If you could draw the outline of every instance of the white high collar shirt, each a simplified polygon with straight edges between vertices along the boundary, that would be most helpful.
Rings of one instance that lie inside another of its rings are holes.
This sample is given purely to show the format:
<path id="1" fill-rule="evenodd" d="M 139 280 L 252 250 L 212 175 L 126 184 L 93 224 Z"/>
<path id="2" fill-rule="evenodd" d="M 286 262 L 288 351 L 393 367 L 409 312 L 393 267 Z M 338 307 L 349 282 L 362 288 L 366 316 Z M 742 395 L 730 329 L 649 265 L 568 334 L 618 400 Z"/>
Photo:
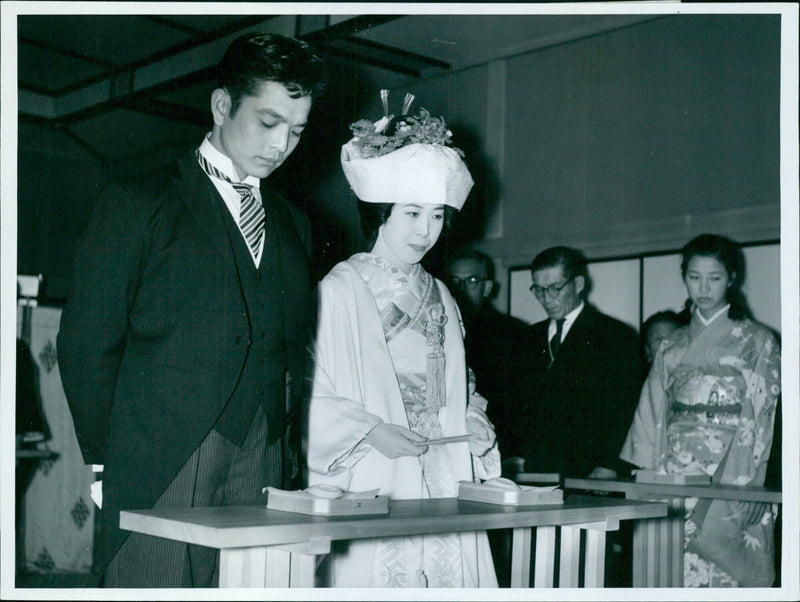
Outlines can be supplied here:
<path id="1" fill-rule="evenodd" d="M 199 152 L 209 163 L 234 182 L 240 182 L 230 158 L 215 148 L 210 141 L 210 131 L 204 138 L 199 148 Z M 217 177 L 208 176 L 218 191 L 244 238 L 239 221 L 241 197 L 231 184 Z M 250 186 L 257 200 L 263 204 L 260 192 L 260 179 L 253 176 L 249 176 L 241 182 Z M 259 267 L 264 247 L 264 236 L 255 252 L 247 245 L 256 267 Z"/>
<path id="2" fill-rule="evenodd" d="M 584 307 L 584 303 L 582 300 L 579 305 L 573 310 L 564 316 L 565 321 L 562 327 L 561 342 L 563 342 L 569 330 Z M 557 331 L 556 320 L 551 319 L 548 328 L 547 340 L 550 341 Z"/>

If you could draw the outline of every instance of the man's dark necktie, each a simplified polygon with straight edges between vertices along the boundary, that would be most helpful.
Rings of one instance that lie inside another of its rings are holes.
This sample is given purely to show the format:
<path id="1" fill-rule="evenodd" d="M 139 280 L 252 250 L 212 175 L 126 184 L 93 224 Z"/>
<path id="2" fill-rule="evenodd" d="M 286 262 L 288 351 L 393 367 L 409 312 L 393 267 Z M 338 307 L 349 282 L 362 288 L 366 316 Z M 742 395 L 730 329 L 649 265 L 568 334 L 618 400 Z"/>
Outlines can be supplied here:
<path id="1" fill-rule="evenodd" d="M 246 184 L 234 182 L 224 174 L 208 162 L 197 149 L 196 154 L 199 163 L 207 174 L 230 183 L 240 196 L 241 200 L 239 218 L 239 226 L 248 245 L 255 256 L 258 252 L 259 246 L 264 235 L 265 217 L 265 211 L 262 205 L 254 194 L 250 186 Z"/>
<path id="2" fill-rule="evenodd" d="M 556 320 L 556 331 L 554 335 L 549 342 L 551 355 L 554 359 L 561 344 L 562 332 L 565 320 L 564 318 Z"/>

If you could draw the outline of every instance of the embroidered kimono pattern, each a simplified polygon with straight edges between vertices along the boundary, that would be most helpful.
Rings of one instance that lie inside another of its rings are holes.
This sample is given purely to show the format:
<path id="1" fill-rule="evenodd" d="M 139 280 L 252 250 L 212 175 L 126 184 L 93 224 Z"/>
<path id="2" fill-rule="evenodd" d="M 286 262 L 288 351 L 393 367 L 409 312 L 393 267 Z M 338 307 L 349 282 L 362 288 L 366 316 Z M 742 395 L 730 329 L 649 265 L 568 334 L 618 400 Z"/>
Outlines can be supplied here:
<path id="1" fill-rule="evenodd" d="M 669 474 L 708 474 L 714 483 L 742 486 L 763 486 L 772 440 L 776 405 L 780 391 L 780 353 L 776 339 L 767 329 L 749 320 L 733 321 L 723 314 L 707 325 L 694 315 L 691 324 L 677 331 L 663 343 L 643 389 L 638 409 L 621 454 L 623 459 L 645 468 L 656 469 Z M 725 500 L 686 498 L 684 585 L 688 587 L 769 586 L 774 579 L 774 511 L 765 506 Z"/>
<path id="2" fill-rule="evenodd" d="M 465 434 L 467 418 L 492 427 L 485 414 L 487 403 L 468 380 L 460 322 L 455 301 L 441 282 L 434 279 L 428 294 L 411 280 L 419 274 L 424 285 L 429 277 L 423 270 L 406 276 L 389 266 L 389 273 L 373 265 L 365 275 L 382 285 L 370 287 L 351 259 L 339 263 L 319 282 L 318 327 L 313 349 L 313 378 L 307 429 L 308 484 L 327 484 L 351 491 L 377 490 L 395 500 L 421 499 L 446 494 L 461 480 L 489 479 L 500 475 L 500 455 L 496 444 L 480 458 L 472 455 L 466 442 L 430 447 L 445 450 L 447 455 L 385 457 L 366 440 L 369 432 L 382 422 L 422 430 L 421 421 L 435 433 L 437 424 L 444 436 Z M 410 545 L 397 538 L 394 549 L 384 547 L 381 539 L 362 538 L 335 543 L 316 573 L 318 586 L 357 587 L 386 584 L 434 587 L 463 582 L 463 587 L 498 587 L 486 531 L 461 531 L 454 546 L 446 543 L 452 537 L 416 539 Z M 439 297 L 446 311 L 429 321 L 425 301 L 417 313 L 417 300 L 406 306 L 405 281 L 418 300 Z M 435 375 L 442 367 L 446 373 L 442 399 L 429 395 L 428 371 Z M 435 557 L 435 546 L 444 541 L 439 557 L 457 565 L 430 561 L 420 565 L 421 556 Z M 447 400 L 437 413 L 413 411 L 428 404 L 438 405 L 441 400 Z M 386 572 L 376 577 L 370 567 L 393 564 L 391 576 Z M 442 345 L 443 357 L 436 353 L 438 344 Z M 384 324 L 390 325 L 388 341 Z M 427 324 L 424 337 L 420 326 Z"/>
<path id="3" fill-rule="evenodd" d="M 407 275 L 380 257 L 362 252 L 349 260 L 362 277 L 375 298 L 389 349 L 395 369 L 410 429 L 428 438 L 443 437 L 442 427 L 439 421 L 439 409 L 444 400 L 430 394 L 428 385 L 431 375 L 431 363 L 440 363 L 446 317 L 436 281 L 417 263 Z M 459 535 L 453 534 L 387 538 L 378 542 L 370 585 L 380 587 L 463 587 Z M 430 446 L 425 454 L 420 456 L 423 478 L 421 498 L 456 497 L 459 490 L 445 446 Z M 438 379 L 443 383 L 443 374 Z"/>

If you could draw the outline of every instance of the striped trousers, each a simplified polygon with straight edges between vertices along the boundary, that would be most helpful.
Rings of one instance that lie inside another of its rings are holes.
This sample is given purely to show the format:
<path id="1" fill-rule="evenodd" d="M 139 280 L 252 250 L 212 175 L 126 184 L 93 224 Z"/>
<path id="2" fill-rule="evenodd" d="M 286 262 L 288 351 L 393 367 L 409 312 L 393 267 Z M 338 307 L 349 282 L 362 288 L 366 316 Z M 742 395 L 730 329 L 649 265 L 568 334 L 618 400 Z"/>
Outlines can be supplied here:
<path id="1" fill-rule="evenodd" d="M 261 488 L 268 486 L 281 487 L 284 458 L 282 438 L 271 445 L 266 444 L 266 419 L 263 410 L 260 406 L 242 446 L 238 447 L 214 430 L 209 433 L 156 503 L 153 508 L 228 506 L 266 504 L 266 497 Z M 111 588 L 168 588 L 217 587 L 219 578 L 219 550 L 136 533 L 132 533 L 112 559 L 105 572 L 103 586 Z"/>

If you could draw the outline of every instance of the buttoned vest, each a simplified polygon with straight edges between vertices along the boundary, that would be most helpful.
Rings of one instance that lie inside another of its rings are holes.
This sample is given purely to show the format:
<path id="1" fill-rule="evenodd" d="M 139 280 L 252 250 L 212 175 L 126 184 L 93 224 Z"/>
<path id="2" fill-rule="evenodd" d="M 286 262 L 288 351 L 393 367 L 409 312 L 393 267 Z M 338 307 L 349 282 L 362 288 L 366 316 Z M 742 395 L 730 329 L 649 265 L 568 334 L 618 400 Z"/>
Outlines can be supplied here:
<path id="1" fill-rule="evenodd" d="M 286 396 L 287 351 L 281 290 L 283 276 L 279 259 L 280 255 L 274 221 L 267 219 L 263 251 L 260 266 L 256 268 L 247 246 L 229 211 L 220 204 L 239 276 L 240 283 L 250 329 L 250 337 L 238 336 L 234 343 L 248 348 L 245 362 L 233 393 L 213 428 L 237 445 L 242 445 L 259 403 L 263 407 L 267 420 L 268 438 L 272 443 L 282 432 L 285 424 L 287 407 Z"/>

